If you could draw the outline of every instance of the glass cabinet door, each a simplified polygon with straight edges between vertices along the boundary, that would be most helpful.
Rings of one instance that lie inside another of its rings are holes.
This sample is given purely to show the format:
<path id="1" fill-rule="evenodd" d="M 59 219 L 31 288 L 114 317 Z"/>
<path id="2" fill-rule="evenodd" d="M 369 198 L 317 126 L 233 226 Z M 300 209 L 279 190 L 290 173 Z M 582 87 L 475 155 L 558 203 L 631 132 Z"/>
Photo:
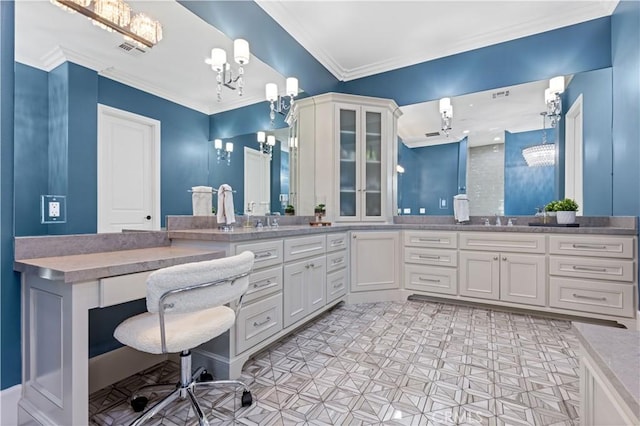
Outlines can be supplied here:
<path id="1" fill-rule="evenodd" d="M 356 126 L 357 122 L 356 115 L 356 110 L 339 109 L 339 148 L 340 152 L 339 171 L 340 182 L 339 187 L 339 202 L 340 216 L 345 217 L 356 217 L 358 201 L 357 198 L 357 171 L 356 167 L 357 151 L 356 147 L 357 141 Z"/>
<path id="2" fill-rule="evenodd" d="M 378 112 L 365 111 L 365 134 L 364 183 L 365 207 L 364 216 L 371 217 L 380 217 L 382 214 L 382 120 L 382 114 Z"/>

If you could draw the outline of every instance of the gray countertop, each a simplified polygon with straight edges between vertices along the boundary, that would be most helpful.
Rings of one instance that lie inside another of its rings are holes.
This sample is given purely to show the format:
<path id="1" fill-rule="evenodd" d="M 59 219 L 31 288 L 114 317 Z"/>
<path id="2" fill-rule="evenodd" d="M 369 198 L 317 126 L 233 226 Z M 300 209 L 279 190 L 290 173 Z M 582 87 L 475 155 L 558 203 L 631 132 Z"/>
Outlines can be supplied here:
<path id="1" fill-rule="evenodd" d="M 179 247 L 164 246 L 159 247 L 81 254 L 16 260 L 13 267 L 16 271 L 36 274 L 46 279 L 59 280 L 69 283 L 79 282 L 132 273 L 148 271 L 183 263 L 208 260 L 223 257 L 224 251 Z"/>
<path id="2" fill-rule="evenodd" d="M 637 229 L 617 227 L 561 227 L 539 226 L 495 226 L 473 225 L 439 224 L 341 224 L 330 226 L 315 226 L 305 225 L 283 226 L 276 228 L 265 228 L 261 229 L 253 228 L 236 227 L 231 231 L 223 231 L 215 229 L 177 229 L 168 231 L 169 239 L 185 239 L 206 241 L 237 242 L 252 240 L 306 235 L 310 234 L 355 231 L 378 230 L 418 230 L 451 231 L 502 232 L 560 234 L 577 234 L 632 235 L 637 235 Z"/>
<path id="3" fill-rule="evenodd" d="M 594 361 L 606 376 L 610 383 L 636 415 L 640 417 L 640 332 L 631 330 L 574 322 L 573 327 L 581 343 L 582 348 Z"/>

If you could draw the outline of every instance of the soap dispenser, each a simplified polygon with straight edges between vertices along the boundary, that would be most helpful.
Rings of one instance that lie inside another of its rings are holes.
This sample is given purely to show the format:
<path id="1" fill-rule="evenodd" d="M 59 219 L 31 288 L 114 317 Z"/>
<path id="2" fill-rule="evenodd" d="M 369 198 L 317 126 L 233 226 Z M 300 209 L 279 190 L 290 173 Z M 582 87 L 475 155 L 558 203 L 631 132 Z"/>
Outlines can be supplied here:
<path id="1" fill-rule="evenodd" d="M 496 214 L 496 218 L 495 225 L 497 226 L 501 226 L 501 221 L 500 216 Z"/>

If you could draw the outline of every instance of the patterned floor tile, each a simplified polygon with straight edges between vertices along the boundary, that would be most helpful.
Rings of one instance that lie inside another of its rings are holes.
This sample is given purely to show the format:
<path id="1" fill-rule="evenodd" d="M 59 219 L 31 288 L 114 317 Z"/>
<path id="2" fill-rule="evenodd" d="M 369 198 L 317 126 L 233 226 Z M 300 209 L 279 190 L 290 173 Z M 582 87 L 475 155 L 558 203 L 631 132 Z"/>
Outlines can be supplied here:
<path id="1" fill-rule="evenodd" d="M 250 407 L 240 407 L 240 391 L 225 389 L 202 389 L 195 392 L 212 425 L 458 425 L 575 425 L 579 423 L 579 364 L 577 358 L 578 342 L 568 322 L 478 308 L 419 301 L 408 301 L 404 303 L 390 302 L 339 306 L 278 343 L 255 355 L 244 367 L 241 378 L 251 389 L 254 401 Z M 179 365 L 166 362 L 90 395 L 90 424 L 95 425 L 119 425 L 128 423 L 139 415 L 130 409 L 129 397 L 139 386 L 161 382 L 176 382 L 179 378 Z M 150 424 L 190 426 L 196 422 L 193 411 L 188 401 L 181 401 L 155 416 Z"/>

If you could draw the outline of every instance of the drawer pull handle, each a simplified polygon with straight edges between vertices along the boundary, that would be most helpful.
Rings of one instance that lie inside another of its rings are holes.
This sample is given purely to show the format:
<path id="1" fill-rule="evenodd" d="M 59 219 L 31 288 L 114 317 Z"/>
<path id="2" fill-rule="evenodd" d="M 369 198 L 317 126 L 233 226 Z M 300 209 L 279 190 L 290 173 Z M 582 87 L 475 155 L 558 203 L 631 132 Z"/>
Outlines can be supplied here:
<path id="1" fill-rule="evenodd" d="M 494 260 L 498 260 L 498 256 L 494 256 L 493 259 Z"/>
<path id="2" fill-rule="evenodd" d="M 421 242 L 440 242 L 440 239 L 438 238 L 418 238 L 418 241 Z"/>
<path id="3" fill-rule="evenodd" d="M 571 267 L 574 268 L 572 269 L 579 271 L 602 272 L 607 272 L 607 268 L 599 267 L 593 267 L 585 266 L 575 265 Z"/>
<path id="4" fill-rule="evenodd" d="M 259 322 L 254 322 L 253 326 L 256 327 L 258 327 L 266 324 L 271 321 L 271 319 L 269 315 L 263 322 L 257 323 Z"/>
<path id="5" fill-rule="evenodd" d="M 340 288 L 344 286 L 342 282 L 335 284 L 333 286 L 334 289 L 336 289 Z"/>
<path id="6" fill-rule="evenodd" d="M 332 265 L 340 264 L 343 263 L 344 259 L 345 258 L 337 258 L 339 259 L 335 259 L 332 261 Z"/>
<path id="7" fill-rule="evenodd" d="M 439 260 L 440 258 L 440 256 L 434 255 L 418 255 L 418 258 L 423 259 L 435 259 Z"/>
<path id="8" fill-rule="evenodd" d="M 254 254 L 254 258 L 257 259 L 262 259 L 267 258 L 272 256 L 272 255 L 271 251 L 260 254 Z"/>
<path id="9" fill-rule="evenodd" d="M 605 301 L 608 299 L 605 297 L 599 297 L 587 296 L 574 293 L 573 292 L 573 297 L 579 299 L 583 299 L 599 301 Z"/>
<path id="10" fill-rule="evenodd" d="M 442 281 L 439 279 L 431 279 L 420 277 L 418 277 L 419 280 L 425 282 L 431 282 L 438 283 Z"/>
<path id="11" fill-rule="evenodd" d="M 573 248 L 593 249 L 600 250 L 605 250 L 607 247 L 604 245 L 584 244 L 572 244 Z"/>
<path id="12" fill-rule="evenodd" d="M 331 246 L 335 246 L 342 245 L 344 242 L 344 240 L 342 239 L 338 240 L 335 240 L 331 242 Z"/>
<path id="13" fill-rule="evenodd" d="M 504 255 L 502 258 L 503 261 L 506 261 L 507 259 L 506 255 L 505 257 Z"/>
<path id="14" fill-rule="evenodd" d="M 257 283 L 255 283 L 253 287 L 256 288 L 261 288 L 267 286 L 271 284 L 271 280 L 267 280 L 261 284 Z"/>

